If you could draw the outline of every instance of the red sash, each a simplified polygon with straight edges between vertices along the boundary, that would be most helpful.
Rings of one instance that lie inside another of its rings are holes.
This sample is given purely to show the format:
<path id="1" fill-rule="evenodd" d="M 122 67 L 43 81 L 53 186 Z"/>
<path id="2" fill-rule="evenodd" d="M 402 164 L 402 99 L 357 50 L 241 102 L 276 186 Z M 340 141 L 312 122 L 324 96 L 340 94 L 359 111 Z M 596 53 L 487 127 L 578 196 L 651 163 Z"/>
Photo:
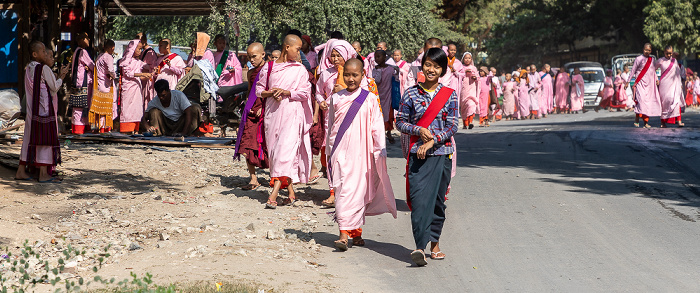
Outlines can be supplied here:
<path id="1" fill-rule="evenodd" d="M 659 78 L 659 80 L 662 80 L 670 71 L 674 66 L 675 64 L 676 59 L 674 58 L 672 58 L 671 61 L 671 63 L 667 69 L 663 72 Z"/>
<path id="2" fill-rule="evenodd" d="M 640 73 L 635 80 L 635 81 L 634 85 L 636 86 L 638 82 L 642 79 L 647 72 L 652 62 L 652 57 L 648 57 L 647 61 L 644 67 Z"/>
<path id="3" fill-rule="evenodd" d="M 431 124 L 448 101 L 454 90 L 445 86 L 443 86 L 438 92 L 428 106 L 423 115 L 416 124 L 416 126 L 427 128 Z M 409 209 L 412 209 L 411 205 L 409 179 L 408 180 L 410 153 L 415 143 L 419 140 L 419 136 L 411 135 L 410 140 L 407 157 L 406 170 L 406 198 Z"/>
<path id="4" fill-rule="evenodd" d="M 169 55 L 160 62 L 159 67 L 159 72 L 166 64 L 165 59 L 172 61 L 177 55 L 178 54 L 172 53 Z"/>

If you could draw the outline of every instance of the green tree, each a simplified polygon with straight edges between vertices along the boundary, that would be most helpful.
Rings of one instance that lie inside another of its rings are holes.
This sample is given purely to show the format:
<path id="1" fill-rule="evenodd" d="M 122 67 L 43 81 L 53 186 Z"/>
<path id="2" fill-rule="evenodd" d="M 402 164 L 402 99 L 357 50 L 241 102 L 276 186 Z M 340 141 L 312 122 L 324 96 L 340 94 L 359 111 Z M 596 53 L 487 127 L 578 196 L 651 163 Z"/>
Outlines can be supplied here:
<path id="1" fill-rule="evenodd" d="M 169 38 L 173 45 L 182 46 L 188 46 L 194 39 L 194 33 L 198 31 L 207 31 L 208 25 L 207 17 L 201 16 L 186 17 L 178 16 L 116 16 L 110 18 L 106 35 L 107 38 L 118 40 L 129 40 L 134 38 L 137 33 L 144 32 L 148 35 L 149 39 L 156 42 L 162 38 Z"/>
<path id="2" fill-rule="evenodd" d="M 657 48 L 662 48 L 668 45 L 674 46 L 674 50 L 687 54 L 700 51 L 700 0 L 659 0 L 653 1 L 643 10 L 648 16 L 644 24 L 644 32 L 649 38 L 651 43 Z"/>

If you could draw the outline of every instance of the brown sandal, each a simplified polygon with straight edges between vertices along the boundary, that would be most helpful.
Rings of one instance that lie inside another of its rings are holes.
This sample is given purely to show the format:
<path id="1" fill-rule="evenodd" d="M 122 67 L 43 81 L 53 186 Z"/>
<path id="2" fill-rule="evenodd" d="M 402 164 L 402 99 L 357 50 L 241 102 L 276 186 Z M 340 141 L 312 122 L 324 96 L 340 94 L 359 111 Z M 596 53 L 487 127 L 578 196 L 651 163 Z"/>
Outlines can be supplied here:
<path id="1" fill-rule="evenodd" d="M 365 242 L 364 239 L 360 238 L 353 238 L 352 242 L 354 246 L 365 246 Z"/>
<path id="2" fill-rule="evenodd" d="M 334 241 L 334 245 L 338 250 L 343 251 L 347 251 L 348 249 L 348 240 L 346 239 L 344 240 L 338 240 Z"/>

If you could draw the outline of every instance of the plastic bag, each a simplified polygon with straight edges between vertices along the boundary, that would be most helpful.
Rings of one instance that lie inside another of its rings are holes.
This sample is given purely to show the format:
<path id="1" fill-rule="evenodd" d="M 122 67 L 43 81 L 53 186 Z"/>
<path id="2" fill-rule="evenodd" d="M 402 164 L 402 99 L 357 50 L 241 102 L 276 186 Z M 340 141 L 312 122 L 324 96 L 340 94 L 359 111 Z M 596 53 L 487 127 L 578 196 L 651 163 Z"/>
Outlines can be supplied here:
<path id="1" fill-rule="evenodd" d="M 19 94 L 15 91 L 10 89 L 8 90 L 0 90 L 0 121 L 3 124 L 19 116 L 21 111 L 21 106 Z"/>

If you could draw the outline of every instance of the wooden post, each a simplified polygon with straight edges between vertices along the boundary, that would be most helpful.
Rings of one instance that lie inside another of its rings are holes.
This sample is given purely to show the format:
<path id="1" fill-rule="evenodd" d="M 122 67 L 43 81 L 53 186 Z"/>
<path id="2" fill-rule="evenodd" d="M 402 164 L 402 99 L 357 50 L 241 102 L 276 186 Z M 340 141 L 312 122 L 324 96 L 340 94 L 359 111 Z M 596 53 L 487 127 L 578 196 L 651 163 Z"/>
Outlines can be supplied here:
<path id="1" fill-rule="evenodd" d="M 30 17 L 31 13 L 30 6 L 31 5 L 30 1 L 18 1 L 20 2 L 15 4 L 18 6 L 18 46 L 18 58 L 19 62 L 18 67 L 18 91 L 22 101 L 22 112 L 26 112 L 24 97 L 24 68 L 30 61 L 29 47 L 30 37 Z"/>

